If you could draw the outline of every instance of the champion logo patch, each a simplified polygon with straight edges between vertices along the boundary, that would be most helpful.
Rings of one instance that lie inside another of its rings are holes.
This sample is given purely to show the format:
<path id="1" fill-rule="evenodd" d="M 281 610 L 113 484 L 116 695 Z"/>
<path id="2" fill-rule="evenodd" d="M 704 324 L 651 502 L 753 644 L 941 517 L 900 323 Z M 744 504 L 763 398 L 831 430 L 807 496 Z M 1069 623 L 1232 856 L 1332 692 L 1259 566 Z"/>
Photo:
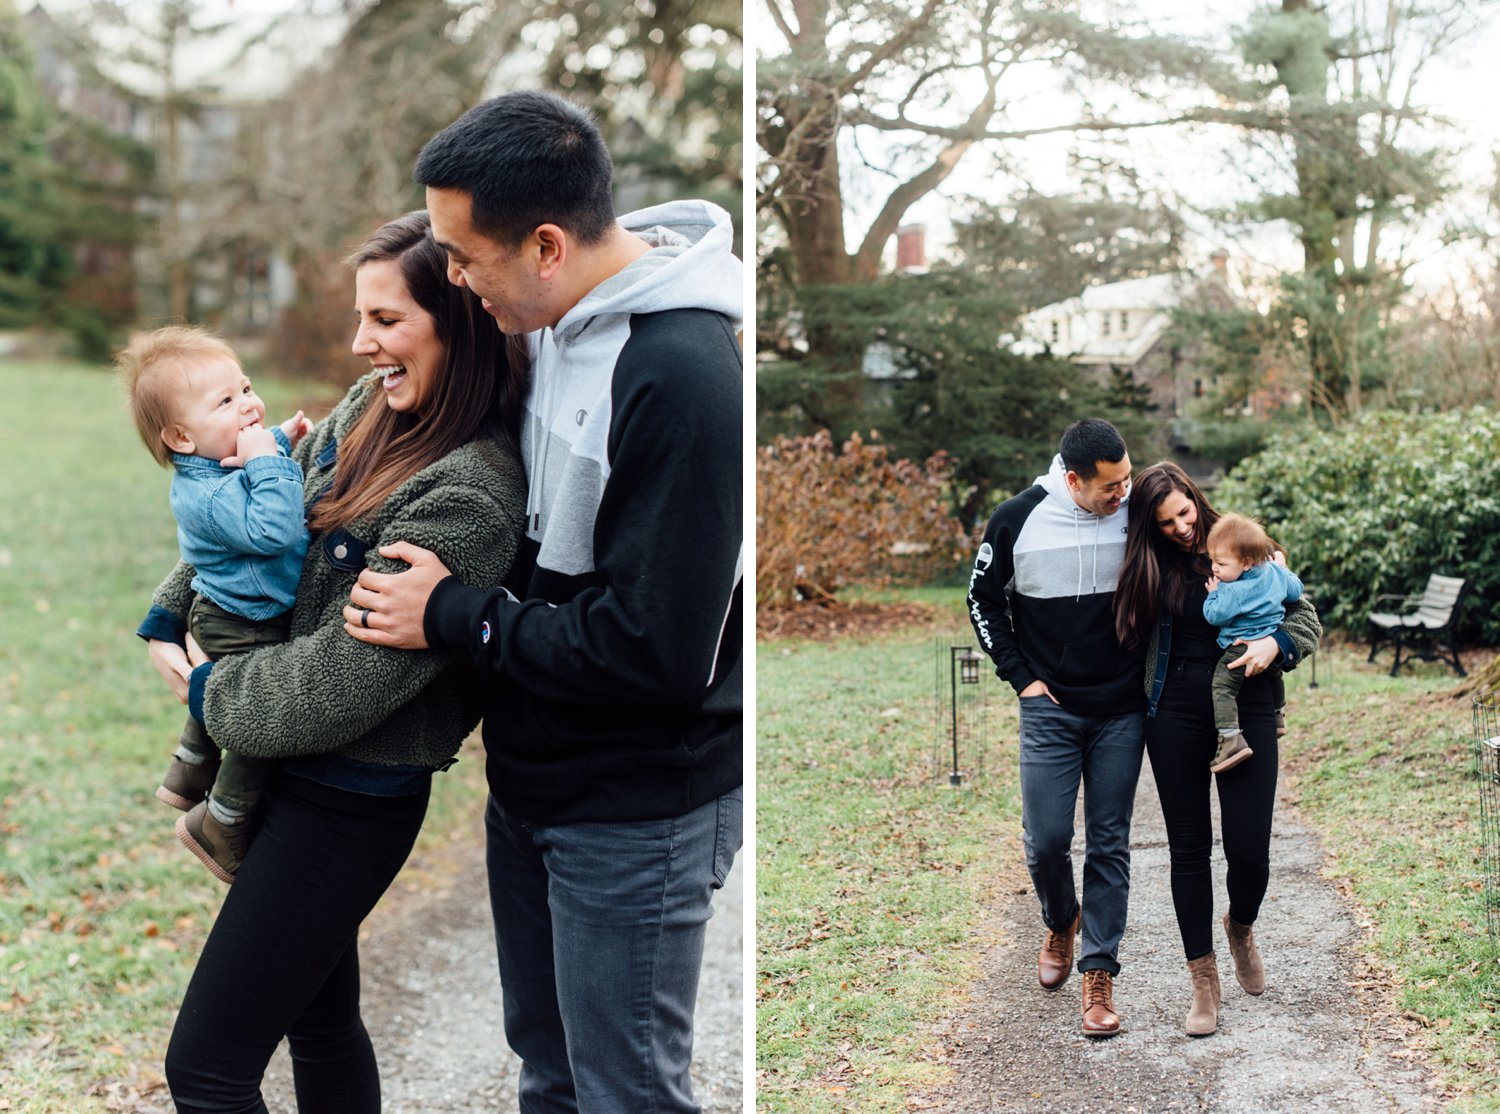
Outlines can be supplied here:
<path id="1" fill-rule="evenodd" d="M 481 623 L 480 634 L 482 644 L 487 644 L 490 640 L 492 632 L 492 628 L 487 620 Z"/>

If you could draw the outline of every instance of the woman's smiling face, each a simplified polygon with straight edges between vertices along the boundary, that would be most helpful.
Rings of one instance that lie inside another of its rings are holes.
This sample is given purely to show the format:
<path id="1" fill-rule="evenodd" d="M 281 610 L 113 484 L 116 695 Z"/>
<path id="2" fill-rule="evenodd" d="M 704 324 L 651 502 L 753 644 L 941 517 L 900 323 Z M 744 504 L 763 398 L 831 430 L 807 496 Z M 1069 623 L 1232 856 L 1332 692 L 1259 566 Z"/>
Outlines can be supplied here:
<path id="1" fill-rule="evenodd" d="M 1198 510 L 1193 501 L 1181 491 L 1173 490 L 1158 504 L 1155 514 L 1156 525 L 1164 536 L 1182 549 L 1192 552 L 1198 549 L 1198 533 L 1197 528 Z"/>
<path id="2" fill-rule="evenodd" d="M 386 403 L 395 411 L 418 412 L 429 402 L 438 376 L 443 372 L 447 348 L 437 334 L 434 319 L 412 296 L 396 260 L 366 262 L 356 272 L 356 310 L 358 325 L 351 351 L 370 360 L 372 369 L 382 372 Z"/>

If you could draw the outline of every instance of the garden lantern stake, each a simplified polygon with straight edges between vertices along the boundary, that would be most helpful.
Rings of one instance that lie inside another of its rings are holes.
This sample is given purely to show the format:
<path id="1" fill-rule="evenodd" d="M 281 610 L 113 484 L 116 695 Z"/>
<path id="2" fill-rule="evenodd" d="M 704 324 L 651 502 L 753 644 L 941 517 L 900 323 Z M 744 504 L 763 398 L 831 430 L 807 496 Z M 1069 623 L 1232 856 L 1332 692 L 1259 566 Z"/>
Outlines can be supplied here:
<path id="1" fill-rule="evenodd" d="M 958 767 L 958 710 L 957 684 L 978 684 L 980 680 L 980 664 L 983 658 L 969 645 L 950 646 L 950 697 L 952 712 L 951 726 L 952 746 L 952 764 L 949 780 L 951 786 L 961 786 L 963 776 Z"/>

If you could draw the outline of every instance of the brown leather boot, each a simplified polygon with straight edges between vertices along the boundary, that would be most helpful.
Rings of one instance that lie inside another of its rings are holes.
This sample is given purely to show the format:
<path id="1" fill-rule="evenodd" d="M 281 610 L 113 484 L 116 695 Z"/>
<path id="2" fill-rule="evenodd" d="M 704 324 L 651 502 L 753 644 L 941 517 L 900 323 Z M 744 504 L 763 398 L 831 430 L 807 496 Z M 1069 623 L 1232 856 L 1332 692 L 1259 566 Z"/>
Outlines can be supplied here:
<path id="1" fill-rule="evenodd" d="M 1263 993 L 1265 986 L 1264 967 L 1256 944 L 1251 926 L 1243 926 L 1232 920 L 1227 912 L 1223 920 L 1237 980 L 1242 988 L 1249 994 L 1258 996 Z"/>
<path id="2" fill-rule="evenodd" d="M 199 802 L 176 821 L 175 832 L 180 842 L 199 859 L 216 878 L 226 883 L 232 883 L 250 844 L 253 835 L 250 821 L 247 817 L 232 825 L 221 824 L 209 810 L 209 802 L 205 800 Z"/>
<path id="3" fill-rule="evenodd" d="M 185 813 L 207 797 L 212 788 L 221 764 L 218 757 L 207 758 L 196 764 L 187 762 L 174 755 L 161 784 L 155 791 L 156 798 Z"/>
<path id="4" fill-rule="evenodd" d="M 1197 1037 L 1211 1035 L 1216 1032 L 1218 1014 L 1221 1001 L 1221 987 L 1214 952 L 1187 962 L 1187 968 L 1190 975 L 1192 991 L 1192 1003 L 1185 1021 L 1185 1030 L 1188 1035 Z"/>
<path id="5" fill-rule="evenodd" d="M 1054 991 L 1065 982 L 1072 969 L 1075 937 L 1079 931 L 1081 920 L 1081 906 L 1073 921 L 1065 933 L 1058 933 L 1048 930 L 1038 957 L 1038 975 L 1041 988 Z"/>
<path id="6" fill-rule="evenodd" d="M 1219 737 L 1216 750 L 1211 762 L 1210 771 L 1215 774 L 1221 773 L 1233 768 L 1253 756 L 1253 751 L 1249 746 L 1242 732 L 1236 731 L 1233 734 Z"/>
<path id="7" fill-rule="evenodd" d="M 1082 1031 L 1085 1036 L 1096 1038 L 1111 1037 L 1120 1031 L 1120 1020 L 1113 1007 L 1112 994 L 1113 976 L 1107 970 L 1097 969 L 1083 972 L 1083 1010 Z"/>

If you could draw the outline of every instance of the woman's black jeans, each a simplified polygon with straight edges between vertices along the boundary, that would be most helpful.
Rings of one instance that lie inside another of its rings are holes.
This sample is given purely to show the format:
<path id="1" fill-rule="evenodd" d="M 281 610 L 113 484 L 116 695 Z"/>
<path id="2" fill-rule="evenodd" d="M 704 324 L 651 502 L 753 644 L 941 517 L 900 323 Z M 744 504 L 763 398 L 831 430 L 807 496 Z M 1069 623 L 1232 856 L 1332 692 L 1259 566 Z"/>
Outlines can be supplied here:
<path id="1" fill-rule="evenodd" d="M 1241 731 L 1254 752 L 1251 758 L 1218 776 L 1208 772 L 1217 739 L 1210 685 L 1215 663 L 1172 660 L 1155 719 L 1147 719 L 1146 745 L 1165 820 L 1171 858 L 1171 891 L 1186 958 L 1190 961 L 1214 951 L 1212 851 L 1213 839 L 1208 783 L 1217 781 L 1230 915 L 1237 923 L 1250 926 L 1256 919 L 1268 885 L 1270 837 L 1277 781 L 1278 754 L 1272 686 L 1265 674 L 1246 679 L 1239 696 Z"/>
<path id="2" fill-rule="evenodd" d="M 166 1054 L 166 1076 L 179 1114 L 258 1114 L 267 1110 L 259 1086 L 269 1060 L 283 1036 L 289 1041 L 299 1110 L 307 1114 L 379 1114 L 380 1090 L 374 1051 L 360 1017 L 357 929 L 407 859 L 425 814 L 429 789 L 398 798 L 351 793 L 280 771 L 266 794 L 264 821 L 227 896 L 190 981 Z"/>

